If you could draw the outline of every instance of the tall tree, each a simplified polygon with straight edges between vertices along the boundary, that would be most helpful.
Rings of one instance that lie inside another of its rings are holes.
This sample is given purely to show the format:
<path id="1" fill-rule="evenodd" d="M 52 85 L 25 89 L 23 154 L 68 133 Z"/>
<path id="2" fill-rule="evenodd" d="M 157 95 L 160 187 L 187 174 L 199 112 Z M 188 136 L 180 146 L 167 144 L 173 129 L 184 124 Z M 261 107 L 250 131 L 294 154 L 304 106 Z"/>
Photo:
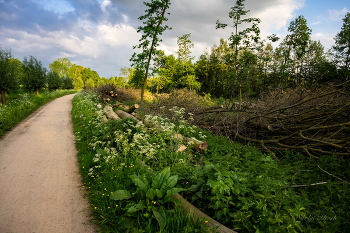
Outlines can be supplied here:
<path id="1" fill-rule="evenodd" d="M 124 79 L 123 83 L 124 82 L 128 82 L 131 78 L 133 75 L 134 70 L 133 68 L 129 68 L 125 67 L 120 69 L 120 73 Z"/>
<path id="2" fill-rule="evenodd" d="M 257 47 L 256 44 L 260 42 L 260 30 L 258 24 L 262 21 L 258 18 L 248 18 L 242 19 L 243 16 L 247 15 L 251 10 L 244 10 L 244 0 L 237 0 L 235 6 L 231 7 L 231 11 L 229 13 L 229 17 L 234 21 L 232 26 L 234 30 L 229 38 L 231 48 L 235 49 L 234 50 L 232 65 L 233 63 L 233 69 L 231 75 L 231 83 L 233 84 L 237 83 L 239 87 L 239 95 L 242 100 L 242 85 L 244 81 L 244 77 L 240 76 L 240 69 L 245 67 L 239 67 L 241 64 L 238 59 L 239 59 L 239 52 L 248 49 L 252 50 Z M 226 28 L 229 24 L 221 23 L 217 20 L 216 24 L 216 28 Z M 253 24 L 249 27 L 246 27 L 240 31 L 239 28 L 242 24 Z M 229 88 L 233 90 L 233 86 Z"/>
<path id="3" fill-rule="evenodd" d="M 23 66 L 23 71 L 24 73 L 23 82 L 25 89 L 29 90 L 34 91 L 38 94 L 41 89 L 46 86 L 46 68 L 43 67 L 42 63 L 32 56 L 29 56 L 29 60 L 26 56 L 22 62 Z"/>
<path id="4" fill-rule="evenodd" d="M 312 32 L 312 30 L 308 27 L 307 22 L 308 21 L 304 18 L 305 17 L 301 15 L 291 22 L 288 28 L 288 31 L 292 33 L 286 36 L 287 44 L 290 45 L 297 59 L 301 59 L 304 56 L 311 41 L 310 36 Z"/>
<path id="5" fill-rule="evenodd" d="M 64 77 L 69 76 L 69 70 L 72 66 L 72 64 L 68 58 L 60 58 L 51 63 L 49 65 L 50 70 L 51 70 L 57 73 L 60 77 Z"/>
<path id="6" fill-rule="evenodd" d="M 63 82 L 63 78 L 59 76 L 59 74 L 51 70 L 47 73 L 47 77 L 48 89 L 51 90 L 57 90 L 62 87 Z"/>
<path id="7" fill-rule="evenodd" d="M 132 47 L 135 49 L 141 49 L 143 52 L 136 54 L 135 52 L 130 60 L 132 62 L 132 66 L 136 66 L 137 70 L 145 70 L 141 88 L 141 102 L 143 102 L 144 96 L 144 91 L 146 84 L 151 61 L 152 57 L 157 53 L 156 48 L 162 40 L 158 37 L 166 30 L 171 28 L 167 26 L 162 26 L 163 22 L 168 20 L 165 16 L 167 10 L 170 6 L 170 0 L 153 0 L 150 2 L 143 2 L 148 8 L 145 15 L 138 18 L 143 21 L 144 26 L 140 26 L 137 32 L 142 32 L 143 34 L 140 40 L 141 43 L 139 45 Z"/>
<path id="8" fill-rule="evenodd" d="M 191 50 L 194 46 L 194 44 L 189 38 L 191 34 L 189 33 L 177 38 L 178 49 L 177 53 L 178 55 L 178 59 L 180 63 L 184 68 L 185 75 L 191 75 L 189 72 L 190 66 L 192 66 L 192 62 L 193 58 L 191 55 L 192 51 Z"/>
<path id="9" fill-rule="evenodd" d="M 248 18 L 242 19 L 243 16 L 247 15 L 251 10 L 244 10 L 244 0 L 237 0 L 235 6 L 231 7 L 231 11 L 229 13 L 229 17 L 234 21 L 232 26 L 234 30 L 231 34 L 229 41 L 231 42 L 230 45 L 235 51 L 234 59 L 237 60 L 239 50 L 242 49 L 252 48 L 254 44 L 259 42 L 260 38 L 260 30 L 258 24 L 262 21 L 258 18 Z M 229 24 L 221 23 L 217 20 L 216 24 L 216 28 L 226 28 Z M 243 30 L 239 32 L 239 26 L 242 24 L 246 24 L 248 23 L 252 23 L 251 27 L 247 27 Z"/>
<path id="10" fill-rule="evenodd" d="M 16 62 L 13 61 L 11 50 L 7 50 L 0 47 L 0 89 L 2 105 L 6 105 L 6 92 L 10 91 L 17 88 L 18 86 L 18 81 L 16 71 Z"/>
<path id="11" fill-rule="evenodd" d="M 97 84 L 100 79 L 100 78 L 97 72 L 90 69 L 91 68 L 86 68 L 81 71 L 81 78 L 84 83 L 84 87 L 93 87 Z M 89 83 L 89 85 L 86 84 Z M 91 81 L 88 81 L 89 80 Z"/>
<path id="12" fill-rule="evenodd" d="M 343 79 L 345 80 L 349 80 L 350 76 L 350 13 L 348 12 L 344 18 L 343 20 L 343 24 L 340 32 L 336 35 L 335 40 L 335 44 L 333 47 L 335 59 L 338 65 L 341 69 L 343 74 Z"/>
<path id="13" fill-rule="evenodd" d="M 69 69 L 69 75 L 68 75 L 73 81 L 75 91 L 76 90 L 82 90 L 80 89 L 84 88 L 84 83 L 81 77 L 82 77 L 81 72 L 85 69 L 84 67 L 79 65 L 73 64 Z"/>
<path id="14" fill-rule="evenodd" d="M 156 75 L 152 80 L 152 87 L 154 87 L 156 92 L 162 91 L 165 92 L 169 92 L 176 88 L 177 82 L 181 76 L 179 71 L 179 61 L 177 60 L 173 54 L 167 56 L 164 51 L 160 50 L 157 54 L 154 59 L 154 73 L 156 73 Z"/>
<path id="15" fill-rule="evenodd" d="M 307 52 L 307 48 L 308 48 L 311 42 L 311 36 L 312 30 L 307 26 L 307 22 L 304 16 L 300 15 L 294 20 L 290 24 L 288 30 L 292 34 L 287 35 L 285 41 L 286 39 L 286 44 L 288 49 L 287 54 L 287 59 L 292 59 L 291 66 L 289 72 L 295 77 L 294 81 L 297 85 L 301 84 L 302 79 L 301 70 L 303 66 L 304 58 Z"/>
<path id="16" fill-rule="evenodd" d="M 64 89 L 68 89 L 66 90 L 72 89 L 74 88 L 74 84 L 72 79 L 69 77 L 63 77 L 62 80 L 62 88 Z"/>

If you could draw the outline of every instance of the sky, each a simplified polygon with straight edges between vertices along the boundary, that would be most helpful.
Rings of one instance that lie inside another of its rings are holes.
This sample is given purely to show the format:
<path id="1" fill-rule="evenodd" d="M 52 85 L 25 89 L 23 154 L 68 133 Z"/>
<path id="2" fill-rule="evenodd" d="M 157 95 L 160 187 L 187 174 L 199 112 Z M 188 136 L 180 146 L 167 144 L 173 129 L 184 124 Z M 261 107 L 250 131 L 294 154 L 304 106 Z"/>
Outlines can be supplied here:
<path id="1" fill-rule="evenodd" d="M 101 77 L 120 76 L 120 69 L 131 65 L 129 60 L 134 52 L 132 47 L 138 44 L 142 34 L 137 34 L 137 28 L 143 24 L 138 18 L 144 14 L 146 7 L 143 0 L 0 0 L 0 44 L 2 48 L 11 49 L 13 56 L 21 60 L 30 55 L 41 61 L 44 67 L 48 68 L 49 64 L 59 58 L 67 58 L 73 63 L 97 71 Z M 350 11 L 350 0 L 245 0 L 245 9 L 250 11 L 247 17 L 256 17 L 262 20 L 259 26 L 261 30 L 261 37 L 265 39 L 268 35 L 275 34 L 282 39 L 287 35 L 290 22 L 300 15 L 303 15 L 312 31 L 311 40 L 319 40 L 327 50 L 334 44 L 334 37 L 340 32 L 345 14 Z M 232 31 L 230 27 L 223 29 L 215 29 L 217 19 L 222 23 L 233 24 L 228 15 L 231 7 L 235 5 L 236 0 L 173 0 L 169 9 L 168 20 L 165 24 L 173 28 L 163 33 L 161 37 L 163 41 L 158 48 L 164 50 L 167 55 L 176 54 L 177 48 L 177 37 L 191 33 L 190 39 L 195 45 L 191 52 L 196 61 L 206 50 L 210 51 L 211 46 L 219 44 L 220 38 L 228 39 Z"/>

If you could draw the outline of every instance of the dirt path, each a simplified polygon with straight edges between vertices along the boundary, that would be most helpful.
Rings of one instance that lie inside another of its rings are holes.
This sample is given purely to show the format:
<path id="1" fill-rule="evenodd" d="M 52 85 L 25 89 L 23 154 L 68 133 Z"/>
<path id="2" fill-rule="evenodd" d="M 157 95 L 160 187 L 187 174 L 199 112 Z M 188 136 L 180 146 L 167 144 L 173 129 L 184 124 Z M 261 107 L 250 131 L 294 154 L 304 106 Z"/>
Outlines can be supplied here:
<path id="1" fill-rule="evenodd" d="M 7 233 L 86 233 L 95 232 L 95 228 L 89 221 L 87 208 L 89 203 L 83 198 L 83 194 L 77 162 L 70 112 L 73 95 L 69 95 L 54 100 L 37 111 L 0 140 L 0 233 Z"/>

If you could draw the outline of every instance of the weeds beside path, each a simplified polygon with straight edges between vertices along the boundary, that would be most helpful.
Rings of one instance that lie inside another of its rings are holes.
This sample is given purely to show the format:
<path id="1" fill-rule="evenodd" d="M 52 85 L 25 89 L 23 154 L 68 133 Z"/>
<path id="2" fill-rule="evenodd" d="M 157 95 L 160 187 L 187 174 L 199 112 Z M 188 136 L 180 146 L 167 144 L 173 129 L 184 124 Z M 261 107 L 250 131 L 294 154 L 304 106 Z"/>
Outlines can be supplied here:
<path id="1" fill-rule="evenodd" d="M 4 233 L 9 232 L 82 232 L 86 233 L 95 232 L 94 226 L 89 223 L 88 211 L 83 211 L 88 208 L 89 204 L 83 197 L 77 163 L 71 120 L 71 101 L 74 95 L 68 95 L 57 99 L 40 109 L 24 121 L 1 139 L 0 144 L 0 231 Z"/>

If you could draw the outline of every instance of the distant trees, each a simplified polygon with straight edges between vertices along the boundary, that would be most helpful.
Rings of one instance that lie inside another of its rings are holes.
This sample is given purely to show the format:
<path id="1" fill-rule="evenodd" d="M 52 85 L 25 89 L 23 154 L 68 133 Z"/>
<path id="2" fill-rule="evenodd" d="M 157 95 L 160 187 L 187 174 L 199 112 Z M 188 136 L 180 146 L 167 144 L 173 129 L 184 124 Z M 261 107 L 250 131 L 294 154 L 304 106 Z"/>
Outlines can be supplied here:
<path id="1" fill-rule="evenodd" d="M 56 90 L 62 87 L 63 85 L 63 78 L 60 77 L 58 73 L 51 70 L 47 74 L 47 81 L 48 89 L 51 90 Z"/>
<path id="2" fill-rule="evenodd" d="M 24 84 L 24 88 L 31 91 L 35 91 L 38 95 L 40 90 L 46 86 L 47 80 L 46 72 L 47 72 L 46 68 L 43 67 L 42 63 L 32 56 L 29 56 L 29 58 L 25 57 L 23 61 L 22 60 L 24 77 L 23 76 L 22 83 Z"/>
<path id="3" fill-rule="evenodd" d="M 341 70 L 341 75 L 343 80 L 349 80 L 350 76 L 350 13 L 348 12 L 344 18 L 343 20 L 343 24 L 341 28 L 341 31 L 336 35 L 335 40 L 335 45 L 333 46 L 334 56 L 336 62 Z"/>
<path id="4" fill-rule="evenodd" d="M 1 99 L 2 105 L 6 105 L 6 92 L 13 90 L 18 88 L 18 73 L 16 72 L 18 69 L 18 64 L 16 60 L 17 59 L 14 59 L 12 55 L 11 50 L 3 49 L 0 46 L 0 89 Z"/>
<path id="5" fill-rule="evenodd" d="M 208 93 L 215 97 L 234 98 L 240 99 L 244 96 L 254 96 L 264 91 L 278 87 L 280 88 L 299 87 L 308 88 L 313 85 L 336 80 L 342 75 L 343 81 L 349 79 L 350 52 L 349 50 L 350 40 L 350 18 L 349 13 L 345 17 L 342 31 L 336 36 L 336 46 L 333 47 L 335 63 L 331 60 L 330 53 L 326 53 L 322 44 L 318 41 L 312 41 L 310 36 L 312 31 L 308 26 L 306 20 L 303 16 L 299 16 L 291 22 L 288 28 L 289 33 L 275 49 L 272 43 L 279 39 L 274 35 L 267 37 L 272 42 L 260 41 L 259 36 L 259 30 L 257 26 L 259 20 L 254 18 L 242 19 L 242 17 L 246 12 L 243 7 L 243 1 L 237 1 L 229 15 L 234 21 L 232 26 L 234 29 L 231 36 L 228 40 L 221 39 L 219 45 L 215 45 L 208 51 L 201 55 L 199 59 L 195 64 L 195 69 L 196 75 L 201 84 L 200 92 Z M 243 23 L 253 23 L 252 28 L 247 28 L 240 32 L 237 26 Z M 217 21 L 217 28 L 224 28 L 228 24 L 223 24 Z"/>
<path id="6" fill-rule="evenodd" d="M 301 15 L 291 22 L 288 28 L 289 33 L 278 46 L 274 48 L 273 43 L 280 39 L 274 33 L 266 38 L 269 40 L 261 40 L 259 27 L 260 19 L 245 17 L 249 11 L 244 9 L 244 0 L 237 0 L 228 15 L 233 20 L 231 24 L 222 23 L 217 19 L 216 28 L 225 28 L 229 26 L 234 29 L 227 40 L 221 39 L 219 45 L 215 45 L 209 50 L 204 52 L 194 64 L 190 53 L 194 45 L 190 38 L 190 33 L 177 37 L 178 48 L 177 55 L 166 55 L 165 52 L 153 49 L 151 57 L 147 52 L 133 55 L 131 61 L 135 62 L 135 68 L 132 77 L 128 80 L 131 86 L 137 88 L 143 88 L 147 86 L 153 92 L 169 92 L 177 88 L 186 88 L 196 90 L 203 93 L 208 93 L 215 97 L 222 97 L 226 99 L 239 99 L 256 96 L 263 92 L 277 87 L 281 90 L 293 87 L 309 88 L 313 85 L 336 80 L 341 74 L 344 80 L 348 80 L 350 72 L 349 30 L 350 18 L 348 13 L 344 19 L 342 30 L 336 37 L 336 44 L 333 48 L 335 63 L 331 58 L 331 54 L 327 52 L 320 42 L 311 40 L 311 34 L 312 30 L 308 27 L 306 19 Z M 141 48 L 145 45 L 150 46 L 152 41 L 144 35 L 141 40 L 142 44 L 133 48 Z M 147 63 L 153 59 L 153 68 Z M 152 75 L 148 75 L 148 69 L 152 69 Z M 146 76 L 141 74 L 147 72 Z M 149 65 L 147 69 L 145 63 Z"/>
<path id="7" fill-rule="evenodd" d="M 97 84 L 100 78 L 97 72 L 88 68 L 84 68 L 81 72 L 81 78 L 84 84 L 84 88 L 88 88 L 95 87 Z"/>
<path id="8" fill-rule="evenodd" d="M 70 75 L 70 70 L 73 65 L 69 59 L 67 58 L 60 58 L 51 63 L 49 65 L 50 70 L 56 73 L 61 77 L 69 77 Z"/>

